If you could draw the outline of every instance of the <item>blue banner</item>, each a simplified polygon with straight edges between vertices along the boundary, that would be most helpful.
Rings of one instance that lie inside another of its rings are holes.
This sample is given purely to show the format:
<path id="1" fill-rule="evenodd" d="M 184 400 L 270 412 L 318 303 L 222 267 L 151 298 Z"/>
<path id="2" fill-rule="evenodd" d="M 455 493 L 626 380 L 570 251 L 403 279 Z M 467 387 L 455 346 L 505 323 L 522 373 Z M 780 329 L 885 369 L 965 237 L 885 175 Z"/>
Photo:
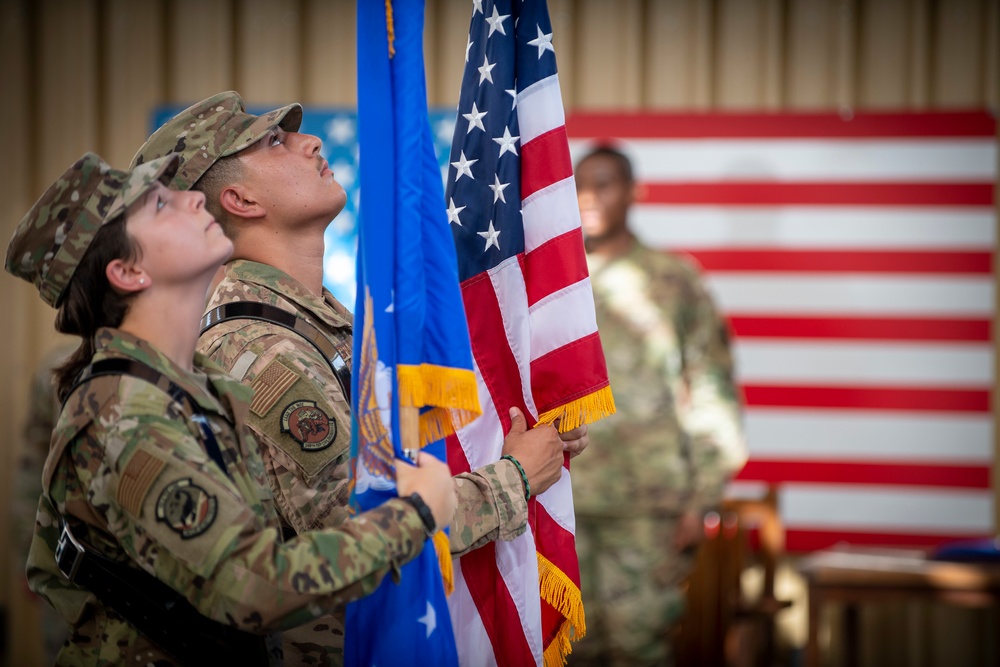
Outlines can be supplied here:
<path id="1" fill-rule="evenodd" d="M 362 512 L 396 496 L 395 466 L 400 458 L 412 458 L 418 448 L 445 460 L 444 436 L 472 420 L 480 411 L 466 323 L 458 282 L 456 257 L 445 210 L 441 173 L 428 118 L 422 49 L 423 3 L 409 1 L 386 7 L 385 3 L 361 2 L 358 7 L 359 157 L 360 192 L 354 346 L 352 451 L 355 507 Z M 373 595 L 347 606 L 345 662 L 352 666 L 410 664 L 457 665 L 457 654 L 445 597 L 445 579 L 450 586 L 450 557 L 445 534 L 439 533 L 414 561 L 403 567 L 398 582 L 387 578 Z"/>

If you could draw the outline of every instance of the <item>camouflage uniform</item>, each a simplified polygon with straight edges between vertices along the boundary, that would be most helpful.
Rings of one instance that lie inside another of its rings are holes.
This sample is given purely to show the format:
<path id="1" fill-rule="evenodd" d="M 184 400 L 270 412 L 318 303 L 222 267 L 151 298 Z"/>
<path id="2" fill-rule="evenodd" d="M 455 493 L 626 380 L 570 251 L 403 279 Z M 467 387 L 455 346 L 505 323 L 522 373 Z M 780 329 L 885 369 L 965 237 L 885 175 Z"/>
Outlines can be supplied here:
<path id="1" fill-rule="evenodd" d="M 30 588 L 46 598 L 72 626 L 73 636 L 60 655 L 59 664 L 147 664 L 173 664 L 171 658 L 88 592 L 68 582 L 55 566 L 54 552 L 59 533 L 58 515 L 77 517 L 86 527 L 76 535 L 108 558 L 120 560 L 122 552 L 135 564 L 186 596 L 205 616 L 254 632 L 290 628 L 374 590 L 383 576 L 418 554 L 424 541 L 423 525 L 415 511 L 401 500 L 381 506 L 336 530 L 311 532 L 283 545 L 277 517 L 251 435 L 245 435 L 244 418 L 249 392 L 200 355 L 195 360 L 195 373 L 187 374 L 150 345 L 122 331 L 102 328 L 97 335 L 95 361 L 107 358 L 133 358 L 155 368 L 194 397 L 216 436 L 231 479 L 204 453 L 198 426 L 185 416 L 168 394 L 146 381 L 129 376 L 96 377 L 69 398 L 56 425 L 43 478 L 46 495 L 40 502 L 28 568 Z M 192 519 L 170 512 L 169 503 L 181 493 L 210 509 Z"/>
<path id="2" fill-rule="evenodd" d="M 247 420 L 261 446 L 261 453 L 283 522 L 298 532 L 324 526 L 338 526 L 346 519 L 349 488 L 350 407 L 327 361 L 303 337 L 280 326 L 256 320 L 238 319 L 215 326 L 200 337 L 198 349 L 256 392 Z M 175 188 L 190 189 L 217 159 L 244 150 L 273 126 L 296 132 L 301 120 L 301 108 L 292 104 L 257 118 L 244 112 L 243 100 L 235 92 L 221 93 L 186 109 L 154 133 L 133 159 L 134 165 L 177 151 L 184 159 L 173 184 Z M 511 540 L 526 531 L 527 505 L 520 476 L 514 463 L 504 460 L 455 477 L 458 507 L 450 532 L 451 553 L 455 558 L 492 540 Z M 351 314 L 325 289 L 320 297 L 275 267 L 238 259 L 227 264 L 225 276 L 209 300 L 208 309 L 238 300 L 270 304 L 305 318 L 332 341 L 349 364 L 352 348 Z M 343 659 L 343 618 L 324 618 L 311 629 L 301 628 L 286 634 L 286 661 L 291 664 L 332 664 Z M 302 431 L 297 418 L 307 408 L 321 428 Z"/>
<path id="3" fill-rule="evenodd" d="M 256 443 L 244 424 L 250 392 L 199 354 L 189 374 L 147 343 L 119 330 L 104 328 L 95 333 L 95 359 L 130 358 L 151 367 L 191 395 L 216 438 L 229 475 L 207 456 L 199 426 L 162 388 L 128 375 L 95 376 L 68 397 L 56 424 L 42 478 L 42 491 L 28 563 L 29 586 L 52 604 L 73 630 L 56 663 L 62 665 L 177 664 L 114 611 L 60 573 L 54 558 L 61 516 L 74 525 L 75 533 L 94 550 L 129 567 L 145 570 L 185 597 L 202 614 L 224 624 L 259 633 L 293 627 L 330 612 L 340 604 L 375 590 L 383 577 L 418 555 L 425 541 L 424 524 L 411 504 L 395 499 L 354 519 L 343 527 L 308 533 L 284 544 Z M 20 223 L 9 246 L 4 268 L 35 285 L 47 304 L 59 306 L 75 270 L 101 225 L 117 217 L 155 182 L 172 179 L 178 160 L 155 160 L 129 174 L 112 170 L 95 155 L 87 154 L 55 182 Z"/>
<path id="4" fill-rule="evenodd" d="M 570 656 L 571 664 L 633 665 L 662 664 L 668 659 L 667 631 L 683 613 L 683 594 L 680 587 L 691 566 L 691 553 L 678 553 L 673 543 L 677 519 L 688 510 L 700 514 L 719 502 L 726 479 L 745 462 L 738 393 L 734 385 L 726 329 L 694 268 L 676 256 L 655 252 L 636 244 L 626 255 L 610 260 L 588 255 L 598 321 L 618 414 L 590 425 L 591 446 L 586 457 L 575 458 L 572 469 L 583 599 L 587 611 L 588 633 Z"/>
<path id="5" fill-rule="evenodd" d="M 16 564 L 23 575 L 35 525 L 35 514 L 41 492 L 42 469 L 47 456 L 51 435 L 60 408 L 53 381 L 53 370 L 63 363 L 75 349 L 74 345 L 60 344 L 46 354 L 36 369 L 31 382 L 28 414 L 24 424 L 22 447 L 17 456 L 16 472 L 13 476 L 11 506 L 12 552 L 16 554 Z M 30 601 L 38 609 L 38 627 L 48 664 L 52 664 L 67 634 L 65 626 L 52 607 L 33 595 Z M 29 595 L 25 587 L 25 598 Z"/>
<path id="6" fill-rule="evenodd" d="M 327 361 L 302 336 L 270 323 L 239 318 L 210 328 L 199 340 L 198 349 L 255 391 L 247 421 L 258 440 L 272 490 L 283 519 L 297 532 L 341 524 L 348 515 L 351 410 Z M 454 477 L 459 503 L 451 528 L 451 550 L 455 557 L 495 539 L 511 540 L 525 531 L 527 511 L 522 482 L 515 465 L 506 460 Z M 271 266 L 238 259 L 226 265 L 225 277 L 209 300 L 208 308 L 238 300 L 268 303 L 306 318 L 333 341 L 346 361 L 351 359 L 351 315 L 326 289 L 319 298 L 295 280 Z M 313 630 L 302 628 L 286 633 L 286 654 L 290 663 L 301 653 L 325 664 L 340 662 L 343 644 L 343 618 L 322 618 Z M 309 441 L 317 439 L 290 426 L 288 416 L 307 404 L 321 413 L 320 420 L 326 423 L 318 449 Z"/>

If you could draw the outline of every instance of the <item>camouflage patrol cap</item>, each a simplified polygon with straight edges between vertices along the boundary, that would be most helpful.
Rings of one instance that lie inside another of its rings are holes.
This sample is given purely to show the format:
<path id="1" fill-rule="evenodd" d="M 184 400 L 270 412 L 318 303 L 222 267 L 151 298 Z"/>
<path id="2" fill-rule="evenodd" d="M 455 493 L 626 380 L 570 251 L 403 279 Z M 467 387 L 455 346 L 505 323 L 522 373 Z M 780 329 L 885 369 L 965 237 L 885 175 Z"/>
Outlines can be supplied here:
<path id="1" fill-rule="evenodd" d="M 291 104 L 258 116 L 246 113 L 243 98 L 233 90 L 217 94 L 192 106 L 173 117 L 151 135 L 132 160 L 132 167 L 170 153 L 180 154 L 182 162 L 172 185 L 177 189 L 188 190 L 221 158 L 237 153 L 255 143 L 274 127 L 280 127 L 287 131 L 297 131 L 302 122 L 302 107 L 298 104 Z"/>
<path id="2" fill-rule="evenodd" d="M 77 161 L 51 185 L 20 221 L 8 246 L 4 268 L 13 275 L 36 285 L 44 302 L 57 308 L 77 267 L 100 227 L 114 220 L 158 182 L 168 185 L 179 167 L 179 159 L 174 155 L 150 162 L 129 172 L 115 170 L 94 153 L 87 153 Z"/>

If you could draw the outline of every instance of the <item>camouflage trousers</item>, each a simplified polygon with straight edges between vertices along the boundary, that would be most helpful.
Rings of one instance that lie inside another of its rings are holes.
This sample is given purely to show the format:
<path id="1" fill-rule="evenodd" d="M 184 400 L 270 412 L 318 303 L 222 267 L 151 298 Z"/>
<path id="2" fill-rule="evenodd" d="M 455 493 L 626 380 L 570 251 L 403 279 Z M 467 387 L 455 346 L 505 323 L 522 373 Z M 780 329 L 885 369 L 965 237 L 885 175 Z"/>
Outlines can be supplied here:
<path id="1" fill-rule="evenodd" d="M 586 614 L 587 635 L 574 645 L 569 660 L 570 667 L 611 666 L 673 665 L 669 634 L 684 612 L 684 582 L 693 564 L 693 553 L 677 553 L 672 546 L 677 521 L 669 517 L 592 518 L 577 516 L 576 540 L 580 563 L 582 595 Z"/>

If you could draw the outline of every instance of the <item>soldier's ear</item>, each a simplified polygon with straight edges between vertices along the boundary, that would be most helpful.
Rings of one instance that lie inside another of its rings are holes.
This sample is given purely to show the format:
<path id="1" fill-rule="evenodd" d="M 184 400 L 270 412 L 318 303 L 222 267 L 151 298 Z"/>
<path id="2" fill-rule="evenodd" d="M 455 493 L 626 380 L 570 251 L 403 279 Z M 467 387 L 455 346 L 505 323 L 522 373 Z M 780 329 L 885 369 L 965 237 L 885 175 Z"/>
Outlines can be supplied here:
<path id="1" fill-rule="evenodd" d="M 106 276 L 112 288 L 122 293 L 134 293 L 142 291 L 151 286 L 153 280 L 142 268 L 132 263 L 127 262 L 121 259 L 113 259 L 106 267 Z"/>
<path id="2" fill-rule="evenodd" d="M 232 216 L 246 219 L 261 218 L 266 214 L 265 209 L 255 200 L 247 189 L 239 184 L 233 184 L 222 189 L 219 195 L 221 207 Z"/>

